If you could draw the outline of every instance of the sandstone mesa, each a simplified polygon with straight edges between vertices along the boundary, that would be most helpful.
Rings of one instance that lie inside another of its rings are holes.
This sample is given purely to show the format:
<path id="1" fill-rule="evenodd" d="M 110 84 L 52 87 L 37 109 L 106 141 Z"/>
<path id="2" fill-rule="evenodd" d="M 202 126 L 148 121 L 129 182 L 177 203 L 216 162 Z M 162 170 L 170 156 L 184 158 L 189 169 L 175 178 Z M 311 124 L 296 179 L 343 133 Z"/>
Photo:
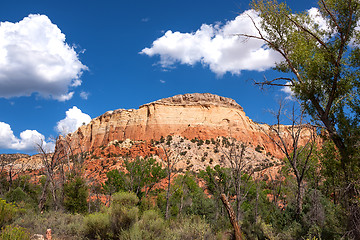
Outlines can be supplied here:
<path id="1" fill-rule="evenodd" d="M 139 140 L 145 141 L 158 140 L 169 135 L 174 136 L 180 136 L 189 139 L 199 138 L 203 140 L 220 137 L 231 137 L 246 144 L 254 146 L 261 146 L 265 153 L 270 153 L 276 157 L 283 157 L 282 153 L 271 140 L 268 136 L 269 126 L 265 124 L 260 124 L 256 123 L 247 117 L 241 106 L 232 99 L 208 93 L 195 93 L 189 94 L 178 95 L 156 101 L 140 106 L 139 109 L 121 109 L 109 111 L 102 115 L 93 119 L 89 124 L 81 126 L 73 133 L 67 134 L 66 139 L 70 144 L 73 149 L 81 149 L 82 152 L 90 151 L 102 146 L 106 146 L 115 140 L 122 141 L 129 139 L 136 141 Z"/>

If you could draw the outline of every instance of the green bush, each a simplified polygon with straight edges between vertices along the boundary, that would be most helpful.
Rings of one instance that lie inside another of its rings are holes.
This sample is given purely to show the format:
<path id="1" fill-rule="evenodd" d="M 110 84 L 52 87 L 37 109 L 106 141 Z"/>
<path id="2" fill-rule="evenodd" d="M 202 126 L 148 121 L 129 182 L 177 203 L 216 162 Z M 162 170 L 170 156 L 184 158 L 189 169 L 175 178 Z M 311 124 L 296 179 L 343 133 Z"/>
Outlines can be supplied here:
<path id="1" fill-rule="evenodd" d="M 175 220 L 170 222 L 170 225 L 167 231 L 164 239 L 175 240 L 186 240 L 201 239 L 205 239 L 210 240 L 215 238 L 214 234 L 211 232 L 211 228 L 209 224 L 204 219 L 199 216 L 187 216 L 183 218 L 179 218 Z"/>
<path id="2" fill-rule="evenodd" d="M 24 203 L 31 204 L 28 208 L 32 209 L 37 206 L 38 200 L 42 191 L 42 189 L 41 185 L 33 183 L 30 180 L 31 177 L 27 175 L 22 175 L 18 177 L 18 178 L 14 180 L 12 185 L 15 190 L 18 191 L 17 188 L 26 195 L 22 194 L 24 198 L 19 200 L 26 202 Z"/>
<path id="3" fill-rule="evenodd" d="M 121 192 L 114 194 L 110 209 L 110 218 L 112 229 L 114 236 L 119 235 L 122 231 L 127 230 L 138 220 L 139 210 L 136 205 L 139 201 L 139 200 L 135 193 L 129 192 Z"/>
<path id="4" fill-rule="evenodd" d="M 15 220 L 14 224 L 22 227 L 27 229 L 32 234 L 45 234 L 48 228 L 52 229 L 52 233 L 54 238 L 68 239 L 80 239 L 82 235 L 83 216 L 79 214 L 73 214 L 63 213 L 59 211 L 51 211 L 42 213 L 42 214 L 31 211 L 28 211 L 19 218 Z"/>
<path id="5" fill-rule="evenodd" d="M 21 227 L 8 225 L 1 230 L 0 239 L 1 240 L 30 240 L 30 235 L 25 229 Z"/>
<path id="6" fill-rule="evenodd" d="M 12 190 L 7 193 L 6 193 L 5 197 L 8 202 L 19 202 L 24 201 L 24 202 L 29 200 L 29 198 L 25 192 L 19 187 L 16 188 Z"/>
<path id="7" fill-rule="evenodd" d="M 0 228 L 2 228 L 6 225 L 12 223 L 18 215 L 21 210 L 19 209 L 14 205 L 10 203 L 6 203 L 6 201 L 0 198 Z"/>
<path id="8" fill-rule="evenodd" d="M 138 204 L 139 200 L 135 193 L 129 192 L 117 192 L 119 193 L 115 193 L 112 197 L 112 206 L 115 205 L 119 205 L 127 208 L 136 206 Z"/>
<path id="9" fill-rule="evenodd" d="M 85 217 L 84 220 L 84 224 L 83 231 L 85 236 L 89 239 L 111 239 L 112 237 L 111 227 L 109 215 L 106 213 L 99 212 L 97 213 L 91 214 Z"/>
<path id="10" fill-rule="evenodd" d="M 132 228 L 130 230 L 129 235 L 130 239 L 137 240 L 145 240 L 162 239 L 166 239 L 164 235 L 166 230 L 166 227 L 165 223 L 163 219 L 159 214 L 159 213 L 153 210 L 149 210 L 144 212 L 142 217 L 140 221 L 136 222 Z"/>

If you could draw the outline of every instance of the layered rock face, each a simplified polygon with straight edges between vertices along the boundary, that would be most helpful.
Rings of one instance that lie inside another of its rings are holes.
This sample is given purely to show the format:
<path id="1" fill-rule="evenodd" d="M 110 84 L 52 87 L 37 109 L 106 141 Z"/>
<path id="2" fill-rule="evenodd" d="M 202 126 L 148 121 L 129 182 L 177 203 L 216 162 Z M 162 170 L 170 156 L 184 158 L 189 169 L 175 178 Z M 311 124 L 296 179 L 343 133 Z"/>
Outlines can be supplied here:
<path id="1" fill-rule="evenodd" d="M 109 111 L 102 115 L 92 120 L 89 124 L 82 126 L 76 131 L 70 134 L 66 137 L 73 149 L 80 147 L 82 151 L 87 151 L 101 146 L 105 146 L 112 141 L 129 139 L 134 140 L 158 140 L 169 135 L 178 135 L 190 139 L 196 138 L 205 140 L 218 137 L 219 136 L 232 137 L 245 143 L 255 146 L 259 145 L 275 156 L 281 157 L 283 155 L 264 132 L 269 127 L 265 125 L 259 126 L 246 116 L 243 108 L 232 99 L 219 96 L 207 93 L 202 94 L 197 93 L 191 94 L 177 95 L 173 97 L 163 99 L 140 106 L 138 110 L 132 109 L 128 110 L 120 109 L 113 111 Z"/>

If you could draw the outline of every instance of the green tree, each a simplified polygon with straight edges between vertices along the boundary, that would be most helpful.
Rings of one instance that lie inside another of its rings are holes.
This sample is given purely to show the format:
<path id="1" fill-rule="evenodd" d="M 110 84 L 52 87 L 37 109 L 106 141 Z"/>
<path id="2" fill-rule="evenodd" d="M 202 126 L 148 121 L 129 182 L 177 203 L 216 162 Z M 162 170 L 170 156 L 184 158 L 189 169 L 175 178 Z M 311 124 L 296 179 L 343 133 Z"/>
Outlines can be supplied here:
<path id="1" fill-rule="evenodd" d="M 174 178 L 173 183 L 171 187 L 172 194 L 170 199 L 171 207 L 171 212 L 173 216 L 178 214 L 181 215 L 183 214 L 205 216 L 209 220 L 211 220 L 215 217 L 213 215 L 215 208 L 213 200 L 209 198 L 205 195 L 204 190 L 200 187 L 198 182 L 194 175 L 187 171 L 184 175 L 179 175 Z"/>
<path id="2" fill-rule="evenodd" d="M 240 36 L 261 39 L 268 47 L 282 55 L 283 61 L 277 63 L 275 69 L 285 74 L 274 79 L 266 80 L 260 84 L 274 86 L 286 86 L 291 88 L 296 98 L 300 100 L 301 104 L 307 111 L 314 121 L 325 128 L 328 135 L 335 145 L 339 152 L 341 172 L 343 172 L 342 203 L 347 208 L 349 216 L 349 232 L 356 238 L 360 238 L 360 230 L 355 227 L 360 225 L 360 216 L 352 216 L 354 212 L 359 212 L 358 196 L 359 174 L 360 170 L 359 161 L 360 103 L 359 91 L 360 83 L 359 79 L 360 71 L 360 31 L 356 28 L 360 15 L 359 2 L 355 0 L 319 0 L 318 7 L 319 15 L 327 25 L 323 26 L 316 21 L 307 12 L 299 13 L 293 13 L 285 3 L 279 3 L 275 0 L 254 0 L 252 6 L 259 14 L 261 19 L 259 24 L 253 19 L 254 24 L 258 31 L 258 35 L 239 34 Z"/>
<path id="3" fill-rule="evenodd" d="M 125 159 L 124 164 L 127 173 L 117 170 L 113 170 L 107 173 L 107 179 L 103 186 L 104 190 L 111 194 L 120 191 L 131 191 L 135 193 L 140 200 L 145 194 L 145 198 L 157 182 L 166 177 L 166 171 L 155 159 L 151 158 L 137 158 L 133 160 Z"/>
<path id="4" fill-rule="evenodd" d="M 126 191 L 128 185 L 125 173 L 116 169 L 115 169 L 106 173 L 107 179 L 103 185 L 102 186 L 105 192 L 106 192 L 111 195 L 115 193 L 115 192 L 119 192 L 121 190 Z"/>
<path id="5" fill-rule="evenodd" d="M 321 170 L 321 174 L 324 178 L 323 186 L 325 195 L 333 200 L 334 204 L 337 204 L 339 201 L 341 185 L 341 179 L 343 179 L 343 174 L 340 170 L 339 172 L 340 166 L 339 154 L 334 145 L 332 141 L 326 141 L 323 146 L 320 152 Z"/>
<path id="6" fill-rule="evenodd" d="M 124 164 L 128 172 L 126 175 L 129 181 L 129 190 L 135 193 L 141 199 L 145 193 L 145 198 L 148 193 L 153 187 L 157 183 L 162 179 L 166 177 L 166 171 L 162 167 L 155 159 L 151 158 L 137 158 L 133 161 L 125 160 Z"/>
<path id="7" fill-rule="evenodd" d="M 67 210 L 72 213 L 86 213 L 87 211 L 87 206 L 88 188 L 86 184 L 84 179 L 78 176 L 74 176 L 76 177 L 70 177 L 66 183 L 65 183 L 63 188 L 64 194 L 64 205 L 66 209 Z"/>
<path id="8" fill-rule="evenodd" d="M 241 208 L 242 204 L 246 201 L 251 185 L 251 176 L 245 173 L 245 163 L 243 159 L 245 148 L 244 144 L 238 147 L 240 148 L 236 148 L 237 144 L 230 144 L 231 148 L 226 156 L 230 162 L 231 168 L 223 168 L 218 165 L 213 169 L 207 167 L 206 171 L 200 171 L 199 176 L 205 180 L 207 187 L 217 200 L 221 199 L 223 205 L 228 213 L 230 220 L 235 232 L 235 239 L 243 239 L 243 235 L 238 223 L 243 217 L 243 212 Z M 236 214 L 234 211 L 228 199 L 230 199 L 235 197 L 236 209 Z M 219 201 L 216 205 L 220 206 Z"/>

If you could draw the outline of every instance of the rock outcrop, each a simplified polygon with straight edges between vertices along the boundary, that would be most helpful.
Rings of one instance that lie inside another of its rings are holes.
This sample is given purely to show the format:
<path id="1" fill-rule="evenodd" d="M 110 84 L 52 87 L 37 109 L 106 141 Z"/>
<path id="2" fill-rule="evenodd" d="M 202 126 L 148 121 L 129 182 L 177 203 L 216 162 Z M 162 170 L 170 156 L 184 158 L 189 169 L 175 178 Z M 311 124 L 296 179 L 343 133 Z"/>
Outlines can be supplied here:
<path id="1" fill-rule="evenodd" d="M 163 99 L 140 106 L 139 109 L 132 109 L 128 110 L 122 109 L 107 112 L 99 117 L 93 119 L 89 124 L 81 126 L 78 130 L 70 134 L 66 137 L 73 149 L 81 147 L 81 151 L 89 151 L 101 146 L 105 146 L 114 140 L 118 140 L 122 141 L 126 139 L 151 141 L 149 140 L 158 140 L 169 135 L 177 135 L 189 139 L 208 139 L 215 138 L 219 136 L 232 137 L 243 142 L 255 146 L 259 145 L 266 152 L 281 158 L 282 154 L 265 133 L 269 127 L 266 125 L 260 125 L 254 122 L 245 115 L 243 108 L 232 99 L 207 93 L 202 94 L 198 93 L 191 94 L 177 95 L 173 97 Z"/>

